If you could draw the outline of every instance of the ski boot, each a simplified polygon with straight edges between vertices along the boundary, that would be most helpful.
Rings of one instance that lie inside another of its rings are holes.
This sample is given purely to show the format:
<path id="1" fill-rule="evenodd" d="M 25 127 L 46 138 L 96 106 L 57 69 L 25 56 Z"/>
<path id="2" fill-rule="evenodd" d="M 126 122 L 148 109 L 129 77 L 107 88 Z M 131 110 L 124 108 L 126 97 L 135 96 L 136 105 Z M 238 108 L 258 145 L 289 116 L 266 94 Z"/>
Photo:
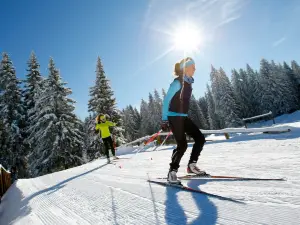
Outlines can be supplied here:
<path id="1" fill-rule="evenodd" d="M 200 170 L 197 166 L 195 162 L 191 163 L 189 163 L 187 167 L 187 172 L 188 174 L 192 174 L 200 177 L 203 176 L 205 177 L 208 176 L 210 175 L 208 174 L 204 171 Z"/>
<path id="2" fill-rule="evenodd" d="M 174 184 L 181 185 L 181 181 L 179 179 L 178 181 L 177 174 L 176 175 L 177 171 L 175 170 L 170 170 L 168 173 L 167 180 L 170 184 Z"/>

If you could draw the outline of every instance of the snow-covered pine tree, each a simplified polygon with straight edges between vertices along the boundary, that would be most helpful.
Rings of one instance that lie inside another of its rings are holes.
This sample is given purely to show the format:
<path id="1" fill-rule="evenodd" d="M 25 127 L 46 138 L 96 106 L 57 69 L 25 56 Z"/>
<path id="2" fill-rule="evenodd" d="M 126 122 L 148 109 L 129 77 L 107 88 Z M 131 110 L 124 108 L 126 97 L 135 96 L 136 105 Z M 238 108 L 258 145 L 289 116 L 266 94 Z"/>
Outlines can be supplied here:
<path id="1" fill-rule="evenodd" d="M 226 127 L 234 127 L 238 126 L 242 124 L 242 121 L 239 116 L 239 113 L 237 105 L 232 86 L 225 72 L 222 68 L 220 68 L 218 73 L 216 73 L 216 78 L 214 79 L 217 84 L 218 85 L 214 85 L 213 94 L 213 95 L 217 97 L 215 101 L 215 105 L 216 111 L 217 113 L 224 123 L 225 128 Z"/>
<path id="2" fill-rule="evenodd" d="M 149 94 L 148 109 L 148 129 L 149 135 L 157 132 L 160 124 L 157 120 L 156 111 L 157 113 L 155 101 L 153 96 L 150 92 Z"/>
<path id="3" fill-rule="evenodd" d="M 84 145 L 83 149 L 84 159 L 86 161 L 91 161 L 95 159 L 100 157 L 100 156 L 105 154 L 105 151 L 104 146 L 100 139 L 99 134 L 95 134 L 95 119 L 96 115 L 89 115 L 85 120 L 83 124 L 84 140 Z"/>
<path id="4" fill-rule="evenodd" d="M 36 56 L 34 52 L 32 52 L 30 56 L 30 58 L 27 63 L 28 67 L 27 71 L 28 73 L 26 76 L 23 93 L 24 99 L 25 116 L 24 133 L 24 139 L 25 137 L 24 144 L 27 150 L 26 154 L 29 154 L 30 150 L 30 146 L 28 144 L 28 136 L 27 131 L 31 125 L 31 121 L 29 119 L 32 115 L 29 113 L 31 112 L 35 113 L 33 109 L 35 105 L 34 97 L 37 92 L 38 86 L 41 85 L 42 79 L 42 77 L 40 73 L 40 66 L 37 60 Z"/>
<path id="5" fill-rule="evenodd" d="M 3 57 L 0 64 L 0 86 L 1 90 L 0 95 L 0 118 L 5 131 L 5 135 L 7 139 L 3 144 L 7 147 L 6 151 L 5 160 L 9 166 L 15 165 L 19 171 L 22 178 L 27 176 L 26 169 L 26 162 L 25 151 L 23 143 L 24 137 L 23 138 L 22 126 L 24 123 L 24 110 L 21 93 L 21 90 L 19 86 L 21 82 L 17 79 L 15 70 L 12 62 L 7 53 L 3 53 Z"/>
<path id="6" fill-rule="evenodd" d="M 207 103 L 207 108 L 208 120 L 210 129 L 221 129 L 220 120 L 218 116 L 215 111 L 215 107 L 214 98 L 212 94 L 212 92 L 208 84 L 207 87 L 207 91 L 206 95 Z"/>
<path id="7" fill-rule="evenodd" d="M 125 135 L 126 140 L 128 140 L 130 142 L 134 140 L 136 131 L 135 130 L 134 117 L 134 113 L 133 109 L 131 105 L 130 105 L 123 109 L 123 119 L 125 131 L 124 135 Z"/>
<path id="8" fill-rule="evenodd" d="M 109 81 L 106 76 L 103 67 L 100 57 L 99 56 L 97 60 L 96 73 L 96 78 L 95 85 L 90 88 L 90 95 L 91 97 L 89 101 L 88 106 L 89 111 L 96 115 L 103 114 L 107 115 L 109 119 L 113 122 L 117 124 L 117 126 L 112 128 L 112 134 L 113 138 L 115 138 L 117 146 L 122 144 L 126 142 L 124 135 L 124 130 L 122 118 L 121 111 L 117 109 L 116 104 L 116 100 L 113 95 L 114 94 L 110 86 Z"/>
<path id="9" fill-rule="evenodd" d="M 0 118 L 0 153 L 1 151 L 0 157 L 0 161 L 3 167 L 4 166 L 5 168 L 9 168 L 10 165 L 11 167 L 11 161 L 12 155 L 11 150 L 9 144 L 9 135 L 8 131 L 3 122 L 2 118 Z"/>
<path id="10" fill-rule="evenodd" d="M 205 121 L 206 119 L 206 123 L 208 126 L 209 129 L 208 113 L 208 105 L 207 98 L 205 97 L 200 97 L 198 101 L 198 104 L 203 114 Z"/>
<path id="11" fill-rule="evenodd" d="M 271 65 L 266 59 L 262 59 L 260 63 L 260 77 L 261 77 L 260 81 L 263 92 L 262 91 L 261 102 L 262 113 L 266 113 L 270 111 L 272 111 L 276 116 L 277 114 L 279 109 L 279 105 L 278 103 L 282 95 L 283 94 L 279 92 L 282 90 L 278 90 L 278 86 L 276 80 L 274 76 L 274 70 L 272 70 L 272 66 Z"/>
<path id="12" fill-rule="evenodd" d="M 213 112 L 210 112 L 209 110 L 209 116 L 210 114 L 211 118 L 209 118 L 209 121 L 211 129 L 213 128 L 211 127 L 219 126 L 220 128 L 224 128 L 225 126 L 225 121 L 223 121 L 219 110 L 217 106 L 217 103 L 220 102 L 221 97 L 220 86 L 221 86 L 219 76 L 219 71 L 217 70 L 211 65 L 211 71 L 210 75 L 211 85 L 211 91 L 213 98 L 214 107 Z M 215 115 L 217 115 L 218 121 L 219 122 L 212 120 L 212 121 L 210 120 Z M 212 124 L 212 123 L 216 123 L 217 124 Z"/>
<path id="13" fill-rule="evenodd" d="M 250 117 L 256 116 L 261 114 L 262 112 L 261 105 L 260 103 L 263 91 L 263 90 L 259 81 L 259 78 L 260 74 L 256 72 L 247 64 L 248 86 L 250 104 L 251 106 L 249 110 L 250 112 Z"/>
<path id="14" fill-rule="evenodd" d="M 250 101 L 249 97 L 250 97 L 248 89 L 248 81 L 247 77 L 246 72 L 241 69 L 239 74 L 234 68 L 232 71 L 231 81 L 232 85 L 236 98 L 238 104 L 237 105 L 238 108 L 240 113 L 239 112 L 240 117 L 245 118 L 250 117 L 250 110 L 251 104 L 250 106 Z"/>
<path id="15" fill-rule="evenodd" d="M 298 99 L 297 92 L 297 88 L 295 84 L 295 80 L 293 78 L 293 71 L 285 62 L 283 67 L 281 64 L 277 65 L 273 62 L 272 61 L 273 69 L 273 70 L 276 69 L 275 76 L 281 91 L 282 95 L 280 99 L 280 105 L 281 111 L 280 109 L 280 114 L 285 113 L 293 112 L 297 109 L 299 104 Z"/>
<path id="16" fill-rule="evenodd" d="M 207 123 L 205 117 L 204 119 L 203 113 L 201 109 L 198 104 L 197 100 L 195 99 L 194 95 L 192 95 L 190 101 L 190 105 L 188 114 L 190 119 L 197 125 L 199 129 L 208 129 L 209 127 Z"/>
<path id="17" fill-rule="evenodd" d="M 36 176 L 58 171 L 82 164 L 83 133 L 79 129 L 81 122 L 73 112 L 75 101 L 67 97 L 72 93 L 70 88 L 63 87 L 67 84 L 62 81 L 59 71 L 55 68 L 54 60 L 51 57 L 49 64 L 49 77 L 43 81 L 42 88 L 38 88 L 34 98 L 35 104 L 30 120 L 32 121 L 32 125 L 29 130 L 30 133 L 29 140 L 33 147 L 33 151 L 30 155 L 30 166 L 33 177 Z"/>
<path id="18" fill-rule="evenodd" d="M 166 92 L 163 88 L 162 91 L 162 103 L 166 95 Z"/>
<path id="19" fill-rule="evenodd" d="M 282 70 L 285 79 L 287 83 L 286 84 L 288 89 L 290 89 L 291 93 L 291 95 L 288 95 L 288 93 L 285 93 L 290 100 L 290 107 L 291 105 L 290 111 L 294 111 L 298 109 L 300 109 L 300 85 L 300 78 L 299 81 L 299 85 L 298 82 L 297 76 L 289 65 L 285 62 L 283 64 L 283 72 Z"/>
<path id="20" fill-rule="evenodd" d="M 143 136 L 139 133 L 141 125 L 141 116 L 139 112 L 136 108 L 134 108 L 133 119 L 134 123 L 135 135 L 134 139 L 138 139 L 139 138 Z"/>
<path id="21" fill-rule="evenodd" d="M 42 77 L 40 73 L 40 66 L 37 60 L 36 56 L 34 52 L 32 52 L 30 56 L 30 58 L 27 64 L 28 64 L 28 70 L 27 68 L 28 73 L 26 76 L 26 77 L 23 94 L 24 98 L 24 104 L 27 111 L 31 111 L 32 107 L 33 109 L 35 105 L 34 98 L 35 93 L 36 95 L 37 87 L 42 80 Z M 26 118 L 30 117 L 30 115 L 29 114 Z"/>
<path id="22" fill-rule="evenodd" d="M 142 98 L 140 108 L 141 123 L 140 130 L 140 134 L 143 136 L 150 135 L 151 133 L 151 127 L 149 126 L 150 122 L 150 113 L 148 107 L 148 103 L 144 100 Z"/>
<path id="23" fill-rule="evenodd" d="M 160 125 L 162 121 L 162 100 L 157 90 L 155 88 L 154 95 L 154 99 L 155 113 L 155 117 L 156 125 L 155 129 L 158 130 L 160 129 Z"/>
<path id="24" fill-rule="evenodd" d="M 294 59 L 291 63 L 291 66 L 296 79 L 298 84 L 300 85 L 300 67 Z"/>

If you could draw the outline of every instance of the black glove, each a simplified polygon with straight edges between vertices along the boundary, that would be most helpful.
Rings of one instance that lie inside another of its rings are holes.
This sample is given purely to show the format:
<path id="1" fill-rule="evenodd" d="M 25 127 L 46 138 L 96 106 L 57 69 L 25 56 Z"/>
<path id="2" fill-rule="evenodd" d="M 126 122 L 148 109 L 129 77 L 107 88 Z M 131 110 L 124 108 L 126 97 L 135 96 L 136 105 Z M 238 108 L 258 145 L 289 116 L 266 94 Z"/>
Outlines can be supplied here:
<path id="1" fill-rule="evenodd" d="M 161 125 L 161 127 L 162 131 L 167 132 L 165 131 L 170 131 L 170 129 L 169 122 L 167 121 L 163 121 Z"/>

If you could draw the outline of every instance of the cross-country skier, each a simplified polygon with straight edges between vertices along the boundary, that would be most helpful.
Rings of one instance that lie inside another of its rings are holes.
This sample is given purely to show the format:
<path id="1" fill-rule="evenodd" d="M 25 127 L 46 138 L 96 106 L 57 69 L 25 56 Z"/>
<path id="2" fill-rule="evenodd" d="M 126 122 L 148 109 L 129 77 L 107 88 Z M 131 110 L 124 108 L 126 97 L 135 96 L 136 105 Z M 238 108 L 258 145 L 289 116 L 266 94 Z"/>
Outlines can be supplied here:
<path id="1" fill-rule="evenodd" d="M 177 148 L 173 150 L 170 166 L 167 179 L 171 183 L 181 183 L 177 178 L 177 174 L 181 159 L 187 148 L 186 134 L 190 136 L 195 140 L 187 167 L 187 172 L 199 175 L 206 175 L 205 171 L 201 171 L 196 165 L 199 156 L 206 141 L 204 136 L 199 129 L 188 116 L 190 99 L 192 94 L 192 84 L 194 81 L 193 77 L 195 70 L 195 63 L 192 58 L 188 57 L 175 64 L 174 75 L 177 76 L 171 84 L 163 102 L 162 115 L 162 130 L 167 131 L 171 129 L 177 144 Z"/>
<path id="2" fill-rule="evenodd" d="M 104 143 L 105 147 L 105 151 L 107 158 L 107 162 L 110 163 L 109 150 L 110 147 L 113 157 L 113 159 L 117 159 L 119 158 L 115 156 L 115 150 L 113 144 L 113 140 L 112 140 L 110 132 L 109 127 L 116 126 L 116 124 L 110 121 L 108 121 L 106 120 L 106 116 L 102 114 L 101 114 L 96 117 L 96 121 L 95 132 L 98 133 L 100 132 L 101 133 L 101 137 Z"/>

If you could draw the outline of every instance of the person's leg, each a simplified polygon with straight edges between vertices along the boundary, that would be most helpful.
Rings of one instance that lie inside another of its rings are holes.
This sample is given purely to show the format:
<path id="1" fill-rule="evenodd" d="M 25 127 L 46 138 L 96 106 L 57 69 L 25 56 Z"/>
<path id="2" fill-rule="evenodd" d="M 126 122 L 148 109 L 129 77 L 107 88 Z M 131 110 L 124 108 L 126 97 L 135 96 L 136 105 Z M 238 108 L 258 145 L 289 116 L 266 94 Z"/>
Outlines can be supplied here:
<path id="1" fill-rule="evenodd" d="M 174 170 L 175 171 L 177 172 L 180 165 L 179 166 L 182 157 L 184 154 L 187 148 L 187 142 L 185 134 L 185 117 L 173 116 L 175 117 L 170 117 L 168 118 L 169 120 L 170 127 L 172 131 L 174 137 L 176 141 L 177 145 L 176 149 L 173 150 L 173 153 L 171 159 L 170 167 L 170 171 Z"/>
<path id="2" fill-rule="evenodd" d="M 105 153 L 108 160 L 109 158 L 109 140 L 106 138 L 102 138 L 103 142 L 105 146 Z"/>
<path id="3" fill-rule="evenodd" d="M 204 136 L 197 126 L 198 125 L 195 125 L 191 119 L 187 118 L 185 124 L 185 129 L 186 133 L 194 139 L 194 143 L 191 154 L 190 159 L 188 165 L 188 170 L 189 172 L 198 173 L 200 172 L 196 165 L 197 162 L 200 154 L 206 141 Z"/>
<path id="4" fill-rule="evenodd" d="M 109 144 L 112 154 L 114 157 L 115 158 L 116 158 L 115 155 L 115 151 L 113 141 L 111 137 L 112 136 L 108 137 Z"/>

